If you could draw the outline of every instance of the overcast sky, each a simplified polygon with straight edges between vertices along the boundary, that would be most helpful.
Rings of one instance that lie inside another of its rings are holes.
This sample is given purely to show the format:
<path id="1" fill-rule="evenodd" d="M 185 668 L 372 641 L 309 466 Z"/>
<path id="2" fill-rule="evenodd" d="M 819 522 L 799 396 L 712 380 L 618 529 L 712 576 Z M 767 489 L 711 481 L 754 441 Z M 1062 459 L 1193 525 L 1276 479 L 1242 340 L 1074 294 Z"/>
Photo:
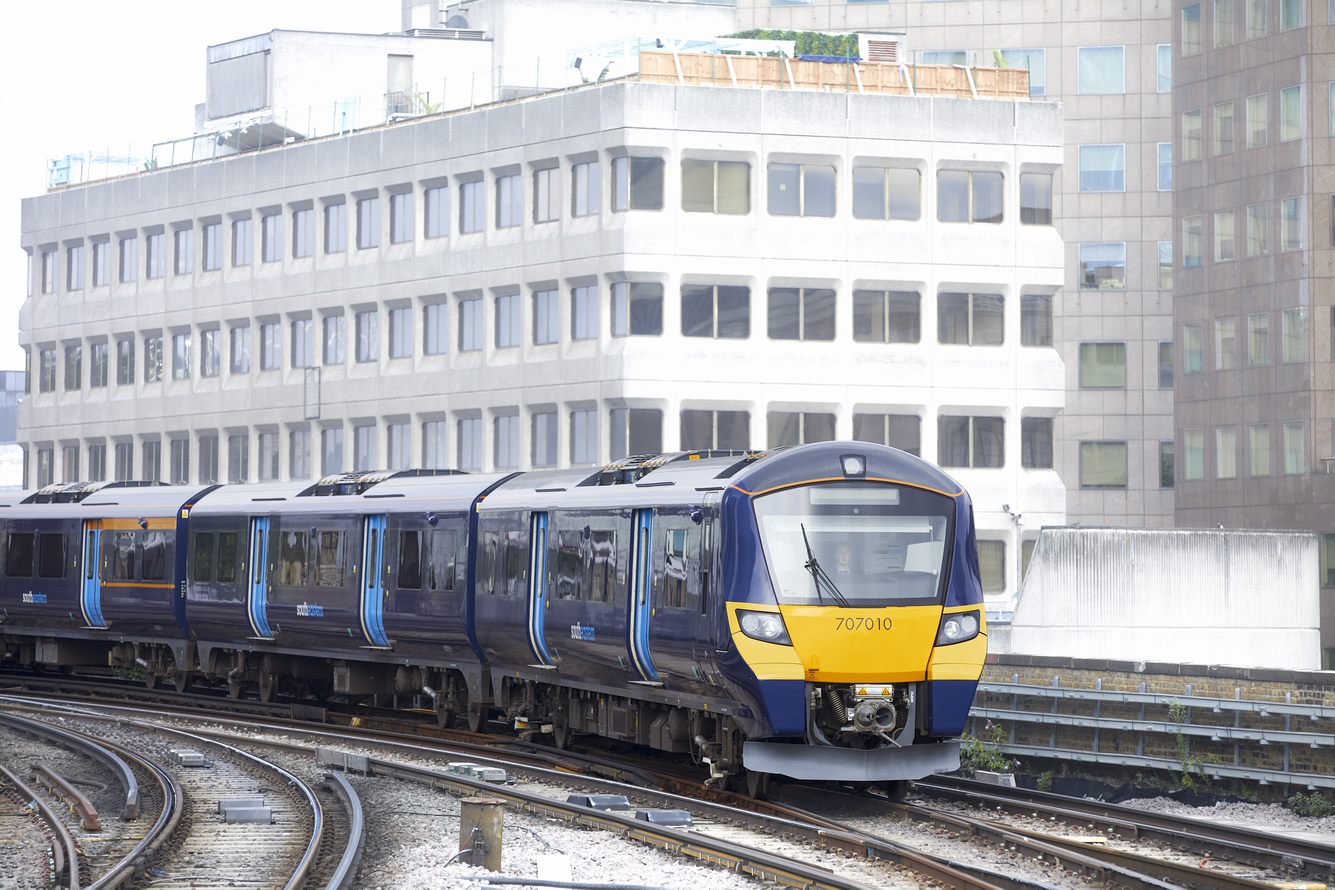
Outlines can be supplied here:
<path id="1" fill-rule="evenodd" d="M 400 0 L 229 0 L 223 3 L 183 2 L 179 0 L 123 0 L 114 3 L 89 0 L 46 0 L 40 3 L 21 3 L 0 31 L 0 369 L 22 369 L 24 356 L 17 342 L 18 314 L 25 297 L 26 257 L 20 246 L 20 199 L 44 193 L 49 159 L 87 152 L 147 156 L 153 143 L 191 135 L 195 105 L 203 100 L 206 46 L 279 28 L 378 33 L 400 30 Z"/>

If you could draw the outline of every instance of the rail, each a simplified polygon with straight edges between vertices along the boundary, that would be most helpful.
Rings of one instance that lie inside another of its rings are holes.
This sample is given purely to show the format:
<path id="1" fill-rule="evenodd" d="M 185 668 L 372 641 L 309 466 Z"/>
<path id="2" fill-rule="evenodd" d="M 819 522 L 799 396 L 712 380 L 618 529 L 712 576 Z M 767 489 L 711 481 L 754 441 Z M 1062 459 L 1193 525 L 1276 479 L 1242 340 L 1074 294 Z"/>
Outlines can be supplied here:
<path id="1" fill-rule="evenodd" d="M 44 784 L 69 805 L 73 811 L 78 813 L 83 829 L 89 831 L 100 831 L 102 827 L 99 813 L 91 801 L 65 779 L 44 764 L 39 764 L 33 767 L 33 771 L 38 781 Z"/>
<path id="2" fill-rule="evenodd" d="M 359 795 L 341 772 L 325 774 L 326 785 L 340 800 L 349 815 L 349 838 L 337 868 L 326 884 L 326 890 L 340 890 L 355 884 L 358 869 L 364 846 L 364 818 L 362 805 Z"/>
<path id="3" fill-rule="evenodd" d="M 73 836 L 58 814 L 30 788 L 26 785 L 9 769 L 0 764 L 0 777 L 10 784 L 19 795 L 29 800 L 35 807 L 38 815 L 48 826 L 52 834 L 51 850 L 57 881 L 64 875 L 68 889 L 77 890 L 81 887 L 79 870 L 78 853 Z"/>
<path id="4" fill-rule="evenodd" d="M 108 742 L 100 742 L 127 762 L 134 762 L 158 784 L 162 799 L 162 807 L 154 823 L 146 833 L 122 859 L 107 869 L 97 881 L 89 885 L 87 890 L 113 890 L 126 884 L 142 869 L 173 835 L 184 814 L 185 797 L 174 777 L 159 765 Z"/>
<path id="5" fill-rule="evenodd" d="M 138 819 L 140 808 L 140 790 L 138 782 L 125 759 L 113 751 L 110 747 L 76 733 L 40 721 L 0 712 L 0 723 L 31 735 L 41 736 L 93 758 L 104 764 L 118 779 L 125 792 L 125 802 L 121 817 L 126 820 Z"/>

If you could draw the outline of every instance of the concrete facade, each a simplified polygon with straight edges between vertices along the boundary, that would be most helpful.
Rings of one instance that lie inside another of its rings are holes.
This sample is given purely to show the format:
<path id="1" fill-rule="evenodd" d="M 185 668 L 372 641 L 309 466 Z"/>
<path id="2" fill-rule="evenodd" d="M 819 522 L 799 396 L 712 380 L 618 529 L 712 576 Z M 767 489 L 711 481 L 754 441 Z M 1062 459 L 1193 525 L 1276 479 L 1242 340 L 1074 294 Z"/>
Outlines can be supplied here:
<path id="1" fill-rule="evenodd" d="M 301 479 L 354 468 L 448 466 L 477 470 L 598 464 L 631 453 L 676 449 L 765 447 L 832 437 L 884 439 L 945 464 L 973 494 L 990 593 L 1014 591 L 1027 529 L 1063 522 L 1066 493 L 1055 471 L 1021 467 L 1063 408 L 1062 359 L 1050 345 L 1021 345 L 1064 280 L 1062 242 L 1053 224 L 1021 224 L 1019 175 L 1052 176 L 1062 163 L 1060 111 L 1051 103 L 678 86 L 619 81 L 49 193 L 24 202 L 22 232 L 36 278 L 19 322 L 36 374 L 22 422 L 31 485 L 78 478 L 160 478 L 170 481 Z M 853 170 L 905 170 L 917 185 L 917 219 L 858 219 L 851 200 Z M 939 223 L 933 181 L 943 173 L 1004 182 L 998 222 Z M 868 337 L 867 299 L 901 294 L 896 337 Z M 805 176 L 800 215 L 782 215 L 786 174 Z M 973 305 L 951 323 L 937 303 Z M 831 187 L 829 215 L 815 205 L 822 181 Z M 986 327 L 998 345 L 966 345 Z M 114 262 L 131 251 L 129 281 Z"/>
<path id="2" fill-rule="evenodd" d="M 906 63 L 943 62 L 993 66 L 1000 52 L 1012 67 L 1030 67 L 1035 95 L 1061 102 L 1065 124 L 1063 165 L 1055 211 L 1066 249 L 1064 288 L 1056 304 L 1056 335 L 1066 374 L 1066 406 L 1057 423 L 1056 467 L 1067 488 L 1067 516 L 1072 523 L 1167 527 L 1174 521 L 1172 268 L 1161 269 L 1160 251 L 1172 252 L 1172 195 L 1159 173 L 1161 145 L 1171 152 L 1171 74 L 1158 61 L 1172 39 L 1171 0 L 1112 3 L 1065 0 L 985 0 L 877 2 L 738 0 L 738 29 L 901 32 Z"/>

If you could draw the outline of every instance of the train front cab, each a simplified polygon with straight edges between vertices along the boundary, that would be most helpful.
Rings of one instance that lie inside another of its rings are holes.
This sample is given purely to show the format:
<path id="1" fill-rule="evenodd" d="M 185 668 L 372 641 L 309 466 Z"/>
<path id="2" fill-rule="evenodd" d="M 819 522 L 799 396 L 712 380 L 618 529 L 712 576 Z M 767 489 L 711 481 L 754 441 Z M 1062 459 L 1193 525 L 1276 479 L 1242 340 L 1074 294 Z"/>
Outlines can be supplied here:
<path id="1" fill-rule="evenodd" d="M 796 779 L 883 782 L 912 779 L 957 768 L 962 731 L 986 655 L 986 632 L 970 500 L 954 480 L 918 459 L 882 446 L 843 442 L 773 454 L 737 476 L 723 498 L 727 618 L 737 652 L 754 676 L 755 697 L 763 703 L 770 735 L 745 741 L 742 761 L 750 772 L 782 774 Z"/>

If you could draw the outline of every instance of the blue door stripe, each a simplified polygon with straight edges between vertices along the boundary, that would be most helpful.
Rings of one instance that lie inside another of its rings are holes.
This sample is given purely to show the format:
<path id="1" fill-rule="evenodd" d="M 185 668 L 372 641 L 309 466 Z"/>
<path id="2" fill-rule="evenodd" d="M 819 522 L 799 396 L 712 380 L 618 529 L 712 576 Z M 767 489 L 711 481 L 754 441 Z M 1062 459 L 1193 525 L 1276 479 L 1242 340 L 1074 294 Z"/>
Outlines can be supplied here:
<path id="1" fill-rule="evenodd" d="M 639 510 L 635 513 L 632 568 L 631 613 L 631 647 L 635 662 L 644 679 L 657 682 L 660 678 L 653 663 L 649 648 L 650 626 L 652 606 L 652 510 Z"/>
<path id="2" fill-rule="evenodd" d="M 385 515 L 367 516 L 364 548 L 366 555 L 362 623 L 368 640 L 373 646 L 386 647 L 390 644 L 384 625 L 384 602 L 385 594 L 381 567 L 385 550 L 384 538 L 388 519 Z"/>
<path id="3" fill-rule="evenodd" d="M 530 573 L 529 633 L 534 655 L 544 664 L 551 664 L 552 660 L 545 638 L 545 619 L 548 591 L 547 573 L 548 535 L 548 514 L 544 512 L 532 513 L 530 544 L 531 552 Z"/>
<path id="4" fill-rule="evenodd" d="M 270 525 L 271 521 L 269 517 L 255 517 L 252 521 L 251 550 L 251 586 L 249 600 L 249 610 L 252 627 L 257 637 L 272 638 L 272 633 L 267 618 L 268 566 L 267 560 Z"/>

